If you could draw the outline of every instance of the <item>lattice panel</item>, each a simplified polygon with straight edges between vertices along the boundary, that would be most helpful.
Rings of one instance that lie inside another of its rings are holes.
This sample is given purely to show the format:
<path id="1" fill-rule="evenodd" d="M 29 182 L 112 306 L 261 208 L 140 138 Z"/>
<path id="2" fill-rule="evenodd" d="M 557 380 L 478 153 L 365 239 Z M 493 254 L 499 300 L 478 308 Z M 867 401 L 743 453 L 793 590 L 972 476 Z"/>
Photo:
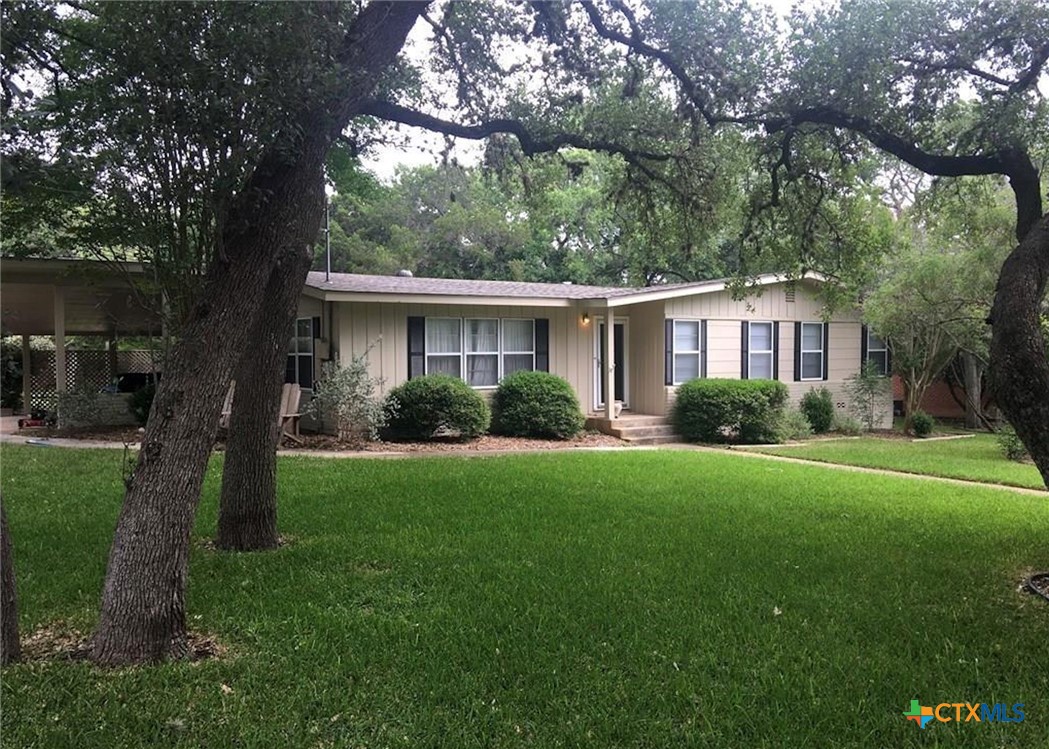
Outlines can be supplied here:
<path id="1" fill-rule="evenodd" d="M 108 351 L 102 350 L 66 350 L 67 391 L 84 390 L 91 392 L 99 392 L 111 382 Z M 55 388 L 55 352 L 34 350 L 31 354 L 31 407 L 54 411 L 57 403 L 57 392 Z M 147 373 L 153 371 L 152 357 L 148 350 L 117 351 L 117 370 L 119 374 L 136 372 Z"/>

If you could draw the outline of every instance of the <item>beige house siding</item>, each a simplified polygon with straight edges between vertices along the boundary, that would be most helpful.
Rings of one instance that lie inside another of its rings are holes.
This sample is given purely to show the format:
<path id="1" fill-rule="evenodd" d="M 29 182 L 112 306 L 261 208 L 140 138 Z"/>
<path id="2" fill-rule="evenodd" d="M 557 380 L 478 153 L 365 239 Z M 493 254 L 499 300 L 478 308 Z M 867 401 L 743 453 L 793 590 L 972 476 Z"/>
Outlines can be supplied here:
<path id="1" fill-rule="evenodd" d="M 858 315 L 850 310 L 839 310 L 829 319 L 828 352 L 828 380 L 794 381 L 794 322 L 823 322 L 823 306 L 815 295 L 815 287 L 807 282 L 795 285 L 794 302 L 788 301 L 785 283 L 766 287 L 762 295 L 744 300 L 733 300 L 727 291 L 669 300 L 665 304 L 665 314 L 670 319 L 707 319 L 707 377 L 712 378 L 740 378 L 741 372 L 742 344 L 741 321 L 779 321 L 779 345 L 778 368 L 779 379 L 788 386 L 791 402 L 796 405 L 802 396 L 812 388 L 826 387 L 831 391 L 838 414 L 848 414 L 849 400 L 845 391 L 846 380 L 857 372 L 860 363 L 862 326 Z M 890 427 L 892 420 L 892 402 L 889 394 L 881 407 L 881 427 Z M 653 412 L 670 413 L 677 388 L 664 386 L 662 410 Z"/>
<path id="2" fill-rule="evenodd" d="M 430 305 L 352 302 L 336 304 L 334 315 L 339 357 L 343 362 L 368 351 L 369 368 L 373 376 L 383 380 L 382 394 L 404 382 L 408 374 L 407 318 L 411 316 L 465 318 L 498 318 L 549 319 L 550 371 L 564 377 L 575 389 L 585 410 L 592 409 L 594 380 L 593 361 L 595 322 L 583 325 L 581 312 L 575 309 L 521 306 L 486 306 Z"/>
<path id="3" fill-rule="evenodd" d="M 665 385 L 665 319 L 706 319 L 707 376 L 711 378 L 739 378 L 741 369 L 741 320 L 779 322 L 779 379 L 788 385 L 794 403 L 812 387 L 826 386 L 831 391 L 840 412 L 846 411 L 845 380 L 857 371 L 860 361 L 861 324 L 855 312 L 839 311 L 830 319 L 828 381 L 794 382 L 794 321 L 822 322 L 823 307 L 816 296 L 816 285 L 804 281 L 795 285 L 792 302 L 783 283 L 766 286 L 760 295 L 736 301 L 725 291 L 616 307 L 614 318 L 627 320 L 627 400 L 633 412 L 662 415 L 670 412 L 676 388 Z M 322 338 L 317 341 L 317 368 L 328 355 L 343 362 L 367 352 L 372 375 L 383 380 L 382 394 L 405 381 L 408 374 L 407 317 L 428 317 L 549 319 L 550 371 L 565 378 L 575 390 L 585 412 L 595 412 L 596 333 L 605 310 L 580 306 L 562 307 L 519 305 L 398 303 L 394 302 L 325 302 L 304 297 L 299 316 L 322 318 Z M 891 398 L 886 398 L 883 425 L 891 424 Z M 589 313 L 590 324 L 583 324 L 583 313 Z"/>
<path id="4" fill-rule="evenodd" d="M 631 410 L 639 413 L 660 415 L 664 414 L 665 402 L 663 391 L 665 384 L 664 362 L 665 358 L 664 302 L 659 301 L 634 305 L 617 311 L 617 315 L 629 317 L 630 332 L 629 351 L 630 384 L 629 402 Z"/>

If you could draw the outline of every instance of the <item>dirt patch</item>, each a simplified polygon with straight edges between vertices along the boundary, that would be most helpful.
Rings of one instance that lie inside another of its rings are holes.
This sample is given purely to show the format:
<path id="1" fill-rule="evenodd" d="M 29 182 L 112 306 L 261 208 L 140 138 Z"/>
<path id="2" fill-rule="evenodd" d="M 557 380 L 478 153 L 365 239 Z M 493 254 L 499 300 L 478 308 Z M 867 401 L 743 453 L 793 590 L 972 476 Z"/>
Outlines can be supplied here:
<path id="1" fill-rule="evenodd" d="M 91 637 L 62 621 L 55 621 L 39 628 L 22 640 L 22 660 L 28 662 L 57 661 L 85 661 L 89 659 L 91 651 Z M 188 638 L 188 651 L 186 660 L 193 662 L 226 657 L 229 651 L 215 636 L 197 631 L 190 631 Z"/>
<path id="2" fill-rule="evenodd" d="M 564 449 L 586 447 L 622 447 L 626 443 L 615 437 L 596 432 L 586 432 L 570 440 L 546 440 L 485 435 L 473 440 L 460 441 L 455 439 L 437 440 L 430 442 L 374 442 L 361 445 L 344 442 L 330 435 L 303 435 L 303 445 L 284 444 L 286 450 L 307 454 L 312 451 L 375 453 L 391 452 L 400 453 L 433 452 L 437 453 L 454 452 L 532 450 Z"/>
<path id="3" fill-rule="evenodd" d="M 220 552 L 225 553 L 225 550 L 219 549 L 216 544 L 215 539 L 210 537 L 196 539 L 195 545 L 203 550 L 211 552 Z M 277 541 L 277 548 L 279 549 L 293 544 L 296 537 L 292 535 L 278 534 Z M 241 552 L 228 552 L 231 553 L 243 553 Z"/>

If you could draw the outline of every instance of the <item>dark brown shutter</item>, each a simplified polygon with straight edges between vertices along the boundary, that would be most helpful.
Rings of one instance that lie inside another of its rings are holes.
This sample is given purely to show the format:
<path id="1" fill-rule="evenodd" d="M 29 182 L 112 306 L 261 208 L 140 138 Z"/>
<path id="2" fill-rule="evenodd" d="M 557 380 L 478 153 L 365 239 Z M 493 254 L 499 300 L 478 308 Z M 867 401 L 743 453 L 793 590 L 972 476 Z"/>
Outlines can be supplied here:
<path id="1" fill-rule="evenodd" d="M 408 358 L 408 379 L 425 375 L 425 317 L 408 316 L 407 320 Z"/>
<path id="2" fill-rule="evenodd" d="M 535 345 L 535 367 L 537 371 L 549 372 L 549 319 L 544 318 L 534 319 Z"/>
<path id="3" fill-rule="evenodd" d="M 801 381 L 801 368 L 802 328 L 802 323 L 799 321 L 794 323 L 794 381 Z"/>
<path id="4" fill-rule="evenodd" d="M 772 374 L 772 380 L 779 380 L 779 337 L 780 323 L 774 320 L 772 333 L 773 335 L 773 343 L 772 347 L 773 351 Z"/>
<path id="5" fill-rule="evenodd" d="M 665 319 L 665 354 L 664 358 L 665 376 L 665 385 L 674 385 L 673 360 L 674 324 L 674 319 Z"/>
<path id="6" fill-rule="evenodd" d="M 741 326 L 741 379 L 748 379 L 749 352 L 749 323 L 746 321 L 742 321 Z"/>
<path id="7" fill-rule="evenodd" d="M 317 316 L 312 317 L 312 338 L 317 339 L 323 338 L 322 337 L 321 317 Z"/>
<path id="8" fill-rule="evenodd" d="M 700 375 L 703 379 L 707 377 L 707 353 L 708 349 L 707 340 L 707 320 L 702 320 L 700 324 L 701 328 L 700 333 L 701 352 L 700 369 Z"/>
<path id="9" fill-rule="evenodd" d="M 823 367 L 822 378 L 825 382 L 829 377 L 829 323 L 823 323 L 823 358 Z"/>
<path id="10" fill-rule="evenodd" d="M 860 363 L 861 369 L 868 359 L 868 325 L 861 325 L 861 352 Z"/>

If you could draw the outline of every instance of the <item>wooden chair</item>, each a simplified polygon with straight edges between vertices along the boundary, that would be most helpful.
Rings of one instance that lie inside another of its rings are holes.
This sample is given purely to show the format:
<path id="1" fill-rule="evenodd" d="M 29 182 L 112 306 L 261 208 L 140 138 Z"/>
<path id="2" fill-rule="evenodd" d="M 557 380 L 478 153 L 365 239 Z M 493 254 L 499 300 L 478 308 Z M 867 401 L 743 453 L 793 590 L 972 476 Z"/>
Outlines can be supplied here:
<path id="1" fill-rule="evenodd" d="M 286 437 L 297 443 L 303 443 L 299 430 L 301 389 L 297 384 L 287 383 L 282 386 L 279 414 L 277 422 L 281 432 L 281 439 Z M 228 430 L 230 426 L 235 388 L 235 381 L 231 381 L 224 402 L 219 423 L 220 429 Z"/>
<path id="2" fill-rule="evenodd" d="M 300 415 L 299 410 L 301 395 L 301 389 L 298 384 L 288 383 L 282 387 L 280 412 L 278 418 L 282 439 L 286 437 L 299 444 L 303 442 L 299 432 L 299 425 Z"/>

